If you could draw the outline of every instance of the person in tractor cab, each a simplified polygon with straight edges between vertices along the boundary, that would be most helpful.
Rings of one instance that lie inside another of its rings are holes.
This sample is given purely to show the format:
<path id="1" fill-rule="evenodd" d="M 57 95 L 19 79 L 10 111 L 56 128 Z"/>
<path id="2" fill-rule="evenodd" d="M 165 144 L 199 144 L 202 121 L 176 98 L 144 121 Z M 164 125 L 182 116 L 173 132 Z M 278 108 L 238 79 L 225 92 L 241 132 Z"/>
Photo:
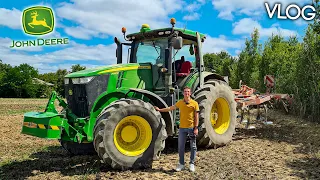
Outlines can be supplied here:
<path id="1" fill-rule="evenodd" d="M 191 73 L 192 63 L 190 61 L 186 61 L 184 56 L 181 56 L 181 60 L 178 60 L 174 62 L 174 64 L 176 71 L 176 77 L 178 78 L 182 78 L 186 77 Z"/>
<path id="2" fill-rule="evenodd" d="M 185 60 L 184 56 L 181 56 L 181 59 L 174 62 L 174 66 L 175 66 L 176 73 L 179 73 L 181 71 L 181 67 L 182 65 L 185 61 Z"/>
<path id="3" fill-rule="evenodd" d="M 184 90 L 183 95 L 184 93 L 184 98 L 180 100 L 174 105 L 167 108 L 164 108 L 160 109 L 157 107 L 155 107 L 156 110 L 160 112 L 166 112 L 174 110 L 177 108 L 181 109 L 180 110 L 180 121 L 179 130 L 178 143 L 179 159 L 179 163 L 176 169 L 176 171 L 180 171 L 184 169 L 185 167 L 184 155 L 185 153 L 185 146 L 186 140 L 189 135 L 190 139 L 190 145 L 191 151 L 190 162 L 190 166 L 189 168 L 191 172 L 195 172 L 195 168 L 194 164 L 196 155 L 197 148 L 196 143 L 196 136 L 198 135 L 199 111 L 199 106 L 197 102 L 190 97 L 191 93 L 191 89 L 189 87 L 185 87 Z"/>

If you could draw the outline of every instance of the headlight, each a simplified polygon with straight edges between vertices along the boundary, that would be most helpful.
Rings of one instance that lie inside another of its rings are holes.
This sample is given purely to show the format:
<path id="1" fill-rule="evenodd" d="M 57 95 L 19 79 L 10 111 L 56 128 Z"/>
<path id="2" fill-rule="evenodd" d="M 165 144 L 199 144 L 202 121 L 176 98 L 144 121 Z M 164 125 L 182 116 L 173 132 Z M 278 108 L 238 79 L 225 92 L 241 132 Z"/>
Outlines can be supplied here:
<path id="1" fill-rule="evenodd" d="M 72 81 L 73 84 L 85 84 L 91 81 L 94 77 L 84 77 L 82 78 L 73 78 Z"/>
<path id="2" fill-rule="evenodd" d="M 84 84 L 89 82 L 95 77 L 83 77 L 85 78 L 80 78 L 80 84 Z"/>
<path id="3" fill-rule="evenodd" d="M 64 84 L 69 84 L 69 79 L 67 78 L 64 79 Z"/>
<path id="4" fill-rule="evenodd" d="M 80 78 L 72 78 L 72 83 L 75 84 L 80 84 Z"/>

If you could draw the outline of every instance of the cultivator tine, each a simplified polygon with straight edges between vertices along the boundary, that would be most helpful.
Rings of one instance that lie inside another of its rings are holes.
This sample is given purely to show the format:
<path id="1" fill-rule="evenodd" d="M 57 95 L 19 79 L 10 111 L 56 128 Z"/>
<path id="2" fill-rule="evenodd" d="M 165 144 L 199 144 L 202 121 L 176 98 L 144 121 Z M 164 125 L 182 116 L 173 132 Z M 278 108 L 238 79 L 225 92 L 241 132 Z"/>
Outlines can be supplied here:
<path id="1" fill-rule="evenodd" d="M 240 122 L 240 125 L 242 123 L 244 114 L 244 110 L 241 108 Z"/>
<path id="2" fill-rule="evenodd" d="M 264 104 L 265 118 L 265 122 L 269 121 L 267 119 L 268 113 L 267 115 L 268 109 L 268 108 L 266 104 Z"/>
<path id="3" fill-rule="evenodd" d="M 261 105 L 258 105 L 257 108 L 257 113 L 256 120 L 260 120 L 261 118 L 261 112 L 260 111 Z"/>
<path id="4" fill-rule="evenodd" d="M 248 113 L 247 118 L 246 129 L 248 129 L 250 124 L 251 116 L 250 109 L 252 108 L 248 107 L 247 110 L 247 115 Z"/>
<path id="5" fill-rule="evenodd" d="M 281 100 L 282 104 L 284 108 L 287 113 L 290 112 L 288 110 L 288 106 L 282 98 Z"/>

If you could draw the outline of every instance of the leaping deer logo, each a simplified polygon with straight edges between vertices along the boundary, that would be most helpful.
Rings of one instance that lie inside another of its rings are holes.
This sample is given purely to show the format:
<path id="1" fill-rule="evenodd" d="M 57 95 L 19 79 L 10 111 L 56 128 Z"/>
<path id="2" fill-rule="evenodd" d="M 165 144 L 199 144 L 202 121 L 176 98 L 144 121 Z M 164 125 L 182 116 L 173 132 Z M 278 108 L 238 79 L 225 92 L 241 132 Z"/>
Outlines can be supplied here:
<path id="1" fill-rule="evenodd" d="M 28 23 L 28 25 L 32 28 L 34 28 L 32 25 L 36 26 L 39 25 L 49 28 L 51 31 L 52 27 L 48 26 L 46 22 L 46 20 L 44 17 L 43 20 L 37 20 L 37 17 L 40 15 L 36 12 L 38 11 L 33 11 L 35 12 L 31 12 L 31 14 L 32 22 Z"/>

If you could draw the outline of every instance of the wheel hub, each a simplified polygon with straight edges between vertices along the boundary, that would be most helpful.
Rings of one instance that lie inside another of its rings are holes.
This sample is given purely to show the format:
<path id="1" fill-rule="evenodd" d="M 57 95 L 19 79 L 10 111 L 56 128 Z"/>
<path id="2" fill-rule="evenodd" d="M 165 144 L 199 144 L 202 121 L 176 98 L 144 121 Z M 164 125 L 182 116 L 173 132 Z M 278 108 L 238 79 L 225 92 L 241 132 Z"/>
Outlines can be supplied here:
<path id="1" fill-rule="evenodd" d="M 131 115 L 133 116 L 128 116 L 122 119 L 117 125 L 114 131 L 114 143 L 117 149 L 123 154 L 129 156 L 136 156 L 142 154 L 149 146 L 151 142 L 152 138 L 152 132 L 151 127 L 148 122 L 148 121 L 143 118 L 139 116 Z"/>
<path id="2" fill-rule="evenodd" d="M 125 126 L 122 130 L 121 133 L 121 137 L 124 141 L 129 143 L 134 141 L 137 137 L 138 133 L 136 128 L 134 126 L 128 125 L 129 126 Z"/>
<path id="3" fill-rule="evenodd" d="M 218 114 L 219 113 L 215 112 L 211 114 L 212 116 L 211 121 L 212 125 L 214 125 L 218 119 Z"/>
<path id="4" fill-rule="evenodd" d="M 221 134 L 225 133 L 229 127 L 230 121 L 230 107 L 227 101 L 223 98 L 218 98 L 213 105 L 211 111 L 211 122 L 212 126 L 216 133 Z"/>
<path id="5" fill-rule="evenodd" d="M 215 125 L 217 120 L 218 120 L 218 111 L 216 105 L 214 104 L 213 108 L 212 106 L 211 115 L 211 123 L 213 127 Z"/>

